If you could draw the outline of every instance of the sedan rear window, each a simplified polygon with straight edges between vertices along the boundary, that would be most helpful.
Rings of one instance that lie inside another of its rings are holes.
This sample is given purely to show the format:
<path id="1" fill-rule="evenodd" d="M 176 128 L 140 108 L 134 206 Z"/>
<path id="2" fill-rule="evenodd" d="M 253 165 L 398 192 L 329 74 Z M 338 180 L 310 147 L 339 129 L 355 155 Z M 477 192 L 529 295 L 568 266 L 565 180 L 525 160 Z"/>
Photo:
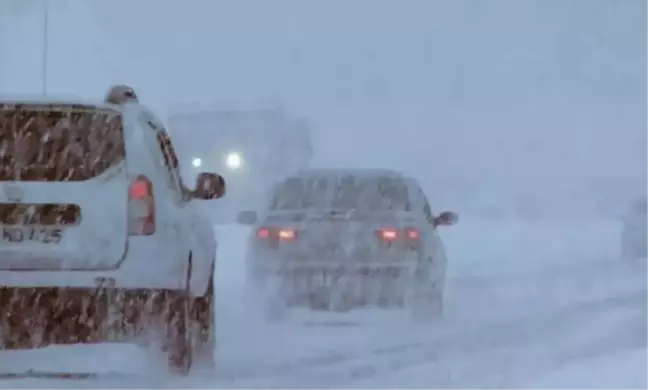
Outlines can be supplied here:
<path id="1" fill-rule="evenodd" d="M 372 176 L 366 177 L 351 175 L 321 178 L 302 178 L 294 177 L 286 180 L 276 189 L 271 205 L 271 209 L 278 210 L 292 210 L 315 209 L 354 210 L 381 211 L 389 210 L 402 211 L 410 211 L 410 206 L 408 187 L 402 179 L 386 176 Z"/>

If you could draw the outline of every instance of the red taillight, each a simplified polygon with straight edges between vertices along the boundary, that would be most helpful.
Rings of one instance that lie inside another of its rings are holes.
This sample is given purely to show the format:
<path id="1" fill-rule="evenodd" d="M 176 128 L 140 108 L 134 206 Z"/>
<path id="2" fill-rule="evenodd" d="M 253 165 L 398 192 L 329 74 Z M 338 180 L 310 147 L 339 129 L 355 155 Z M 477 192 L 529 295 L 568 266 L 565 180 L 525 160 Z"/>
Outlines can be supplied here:
<path id="1" fill-rule="evenodd" d="M 407 228 L 403 229 L 391 228 L 382 228 L 377 231 L 377 235 L 380 240 L 384 242 L 390 243 L 395 242 L 399 242 L 409 246 L 413 244 L 417 244 L 420 237 L 420 231 L 416 228 Z"/>
<path id="2" fill-rule="evenodd" d="M 260 239 L 266 239 L 270 238 L 274 240 L 289 241 L 297 239 L 297 234 L 296 230 L 289 228 L 264 228 L 266 227 L 257 229 L 256 236 Z"/>
<path id="3" fill-rule="evenodd" d="M 281 240 L 293 240 L 296 238 L 296 234 L 295 230 L 291 229 L 280 229 L 277 234 L 278 238 Z"/>
<path id="4" fill-rule="evenodd" d="M 130 190 L 130 195 L 131 199 L 139 199 L 147 197 L 150 195 L 149 191 L 149 187 L 150 183 L 145 180 L 136 180 L 131 183 Z"/>
<path id="5" fill-rule="evenodd" d="M 257 230 L 257 237 L 263 239 L 268 238 L 270 234 L 270 233 L 269 229 L 265 228 L 261 228 Z"/>
<path id="6" fill-rule="evenodd" d="M 140 175 L 131 184 L 129 190 L 129 233 L 132 235 L 151 235 L 155 233 L 155 207 L 152 184 L 146 176 Z"/>
<path id="7" fill-rule="evenodd" d="M 399 237 L 399 233 L 397 229 L 389 228 L 385 228 L 378 230 L 378 234 L 379 238 L 385 241 L 396 241 Z"/>
<path id="8" fill-rule="evenodd" d="M 406 237 L 411 240 L 417 240 L 420 238 L 420 234 L 418 229 L 414 228 L 406 228 L 405 231 Z"/>

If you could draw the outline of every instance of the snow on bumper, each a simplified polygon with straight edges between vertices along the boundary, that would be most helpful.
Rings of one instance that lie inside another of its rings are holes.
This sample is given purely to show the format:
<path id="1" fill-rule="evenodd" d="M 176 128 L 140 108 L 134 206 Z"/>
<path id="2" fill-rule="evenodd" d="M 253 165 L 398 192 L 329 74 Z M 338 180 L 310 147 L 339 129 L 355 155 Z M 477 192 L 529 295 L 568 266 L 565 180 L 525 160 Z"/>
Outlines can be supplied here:
<path id="1" fill-rule="evenodd" d="M 159 292 L 150 290 L 53 287 L 0 287 L 0 327 L 2 334 L 0 338 L 0 350 L 29 349 L 40 348 L 52 345 L 108 342 L 141 342 L 148 343 L 154 338 L 158 338 L 172 327 L 173 309 L 182 299 L 182 294 L 172 291 Z"/>
<path id="2" fill-rule="evenodd" d="M 128 247 L 128 251 L 123 261 L 117 269 L 109 270 L 0 270 L 0 287 L 24 287 L 28 288 L 51 287 L 85 288 L 110 287 L 127 290 L 132 289 L 154 289 L 181 290 L 186 288 L 188 263 L 186 258 L 182 258 L 175 252 L 169 252 L 167 247 L 155 244 L 145 238 L 130 238 Z"/>
<path id="3" fill-rule="evenodd" d="M 417 267 L 419 258 L 418 252 L 410 251 L 396 254 L 388 253 L 381 257 L 374 257 L 370 259 L 354 259 L 350 258 L 340 259 L 306 259 L 296 256 L 271 255 L 257 253 L 251 260 L 252 273 L 268 275 L 327 273 L 333 276 L 347 274 L 380 274 L 387 273 L 396 276 L 404 276 L 413 274 Z"/>

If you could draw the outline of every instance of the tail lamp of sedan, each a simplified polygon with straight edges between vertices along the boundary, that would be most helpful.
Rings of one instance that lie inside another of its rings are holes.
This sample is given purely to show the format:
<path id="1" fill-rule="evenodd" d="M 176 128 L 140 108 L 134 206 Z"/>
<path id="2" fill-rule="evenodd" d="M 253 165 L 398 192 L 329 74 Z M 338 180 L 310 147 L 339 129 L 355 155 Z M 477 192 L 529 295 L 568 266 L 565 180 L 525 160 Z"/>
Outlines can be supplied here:
<path id="1" fill-rule="evenodd" d="M 403 247 L 407 249 L 415 250 L 419 248 L 420 244 L 420 231 L 415 227 L 399 228 L 385 227 L 375 230 L 375 235 L 379 243 L 388 247 L 397 246 Z M 288 244 L 297 241 L 299 237 L 299 232 L 293 228 L 277 227 L 260 227 L 256 232 L 257 239 L 263 241 L 268 241 L 274 244 L 284 243 Z"/>
<path id="2" fill-rule="evenodd" d="M 276 241 L 289 242 L 297 240 L 297 230 L 290 228 L 264 227 L 260 227 L 262 228 L 257 229 L 256 235 L 258 239 Z"/>
<path id="3" fill-rule="evenodd" d="M 418 249 L 420 245 L 420 230 L 414 227 L 398 228 L 387 227 L 376 230 L 376 235 L 381 243 L 388 246 L 397 245 L 412 250 Z"/>

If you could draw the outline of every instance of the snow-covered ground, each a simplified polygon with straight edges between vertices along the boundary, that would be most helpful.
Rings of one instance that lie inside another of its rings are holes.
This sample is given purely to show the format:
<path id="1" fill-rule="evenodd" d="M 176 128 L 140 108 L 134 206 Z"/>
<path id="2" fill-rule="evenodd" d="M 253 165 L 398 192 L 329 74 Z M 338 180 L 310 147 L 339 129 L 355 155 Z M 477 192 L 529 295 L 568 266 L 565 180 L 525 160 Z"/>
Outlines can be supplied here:
<path id="1" fill-rule="evenodd" d="M 424 325 L 412 322 L 404 311 L 360 311 L 345 315 L 328 315 L 297 312 L 284 324 L 265 324 L 251 303 L 243 286 L 243 250 L 248 229 L 240 226 L 219 226 L 217 233 L 220 242 L 217 281 L 218 331 L 217 376 L 199 372 L 188 378 L 174 378 L 161 374 L 156 357 L 134 346 L 112 345 L 82 347 L 48 348 L 37 351 L 1 352 L 0 371 L 22 375 L 0 379 L 0 388 L 59 387 L 184 387 L 375 388 L 521 388 L 646 388 L 646 262 L 626 266 L 618 261 L 619 226 L 613 221 L 587 222 L 543 222 L 466 220 L 444 231 L 443 235 L 450 258 L 446 317 L 440 323 Z M 30 368 L 39 372 L 94 372 L 104 374 L 93 378 L 71 380 L 27 377 L 23 375 Z"/>
<path id="2" fill-rule="evenodd" d="M 577 388 L 600 389 L 624 389 L 641 387 L 646 389 L 646 369 L 648 365 L 647 350 L 644 348 L 628 349 L 621 352 L 583 360 L 567 365 L 560 369 L 554 371 L 532 383 L 526 388 Z"/>

